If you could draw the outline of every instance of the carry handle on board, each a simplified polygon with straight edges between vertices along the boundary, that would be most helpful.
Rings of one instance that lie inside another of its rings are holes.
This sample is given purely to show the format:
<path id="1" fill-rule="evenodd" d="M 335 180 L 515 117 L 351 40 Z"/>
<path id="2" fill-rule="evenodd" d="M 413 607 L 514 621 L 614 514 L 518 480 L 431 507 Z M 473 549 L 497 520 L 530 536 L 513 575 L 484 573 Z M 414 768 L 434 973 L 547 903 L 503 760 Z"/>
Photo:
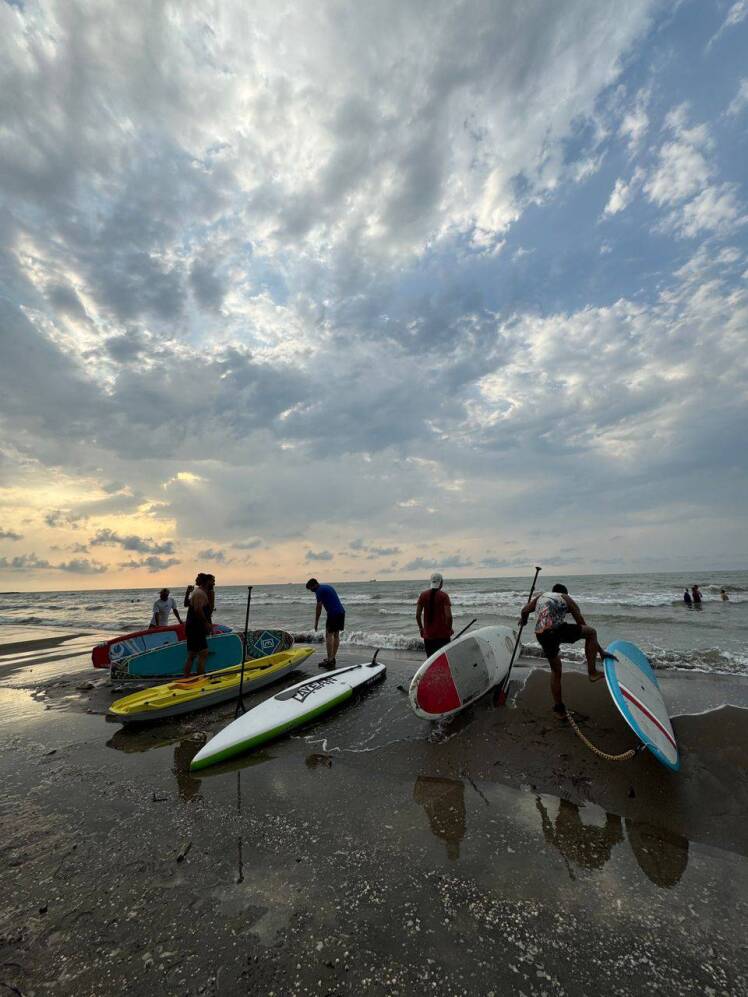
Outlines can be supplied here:
<path id="1" fill-rule="evenodd" d="M 520 642 L 521 636 L 525 623 L 521 623 L 518 632 L 511 658 L 509 668 L 507 674 L 497 690 L 496 699 L 498 705 L 505 705 L 507 698 L 510 675 Z M 543 569 L 539 566 L 535 566 L 535 574 L 527 601 L 529 603 L 532 598 L 539 573 Z"/>

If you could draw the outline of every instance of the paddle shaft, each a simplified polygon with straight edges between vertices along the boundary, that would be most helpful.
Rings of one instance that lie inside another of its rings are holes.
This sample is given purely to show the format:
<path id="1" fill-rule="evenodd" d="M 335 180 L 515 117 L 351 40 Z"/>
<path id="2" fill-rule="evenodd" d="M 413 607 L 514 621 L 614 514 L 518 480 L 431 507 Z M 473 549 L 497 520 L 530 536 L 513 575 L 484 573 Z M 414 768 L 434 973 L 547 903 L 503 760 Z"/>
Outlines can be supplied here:
<path id="1" fill-rule="evenodd" d="M 511 672 L 520 642 L 525 623 L 521 623 L 518 632 L 511 658 L 509 668 L 506 676 L 499 688 L 498 697 L 498 701 L 499 705 L 504 705 L 506 701 L 509 681 Z M 532 598 L 539 573 L 543 569 L 536 565 L 534 577 L 527 601 L 529 603 Z"/>
<path id="2" fill-rule="evenodd" d="M 458 634 L 451 638 L 452 642 L 458 638 L 478 620 L 475 618 L 469 622 Z"/>
<path id="3" fill-rule="evenodd" d="M 245 711 L 243 700 L 243 688 L 244 668 L 247 655 L 248 625 L 249 621 L 252 587 L 248 585 L 248 594 L 245 618 L 245 626 L 243 642 L 243 648 L 239 692 L 236 713 L 237 716 Z"/>

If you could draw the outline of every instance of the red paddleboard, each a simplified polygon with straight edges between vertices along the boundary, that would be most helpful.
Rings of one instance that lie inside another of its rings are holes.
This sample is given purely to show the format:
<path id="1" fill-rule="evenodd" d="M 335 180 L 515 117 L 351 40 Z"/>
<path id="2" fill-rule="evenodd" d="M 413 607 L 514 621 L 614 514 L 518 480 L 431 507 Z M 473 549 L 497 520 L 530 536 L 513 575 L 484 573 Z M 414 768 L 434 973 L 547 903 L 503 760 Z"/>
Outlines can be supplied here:
<path id="1" fill-rule="evenodd" d="M 175 624 L 170 626 L 151 628 L 119 636 L 95 646 L 92 651 L 92 663 L 95 668 L 109 668 L 112 663 L 134 655 L 144 653 L 166 645 L 184 641 L 186 637 L 184 624 Z M 231 628 L 214 623 L 212 633 L 217 634 L 231 632 Z"/>
<path id="2" fill-rule="evenodd" d="M 413 677 L 409 694 L 411 708 L 420 718 L 439 719 L 455 714 L 496 686 L 505 678 L 509 668 L 516 635 L 509 627 L 489 626 L 465 634 L 438 651 L 424 662 Z"/>

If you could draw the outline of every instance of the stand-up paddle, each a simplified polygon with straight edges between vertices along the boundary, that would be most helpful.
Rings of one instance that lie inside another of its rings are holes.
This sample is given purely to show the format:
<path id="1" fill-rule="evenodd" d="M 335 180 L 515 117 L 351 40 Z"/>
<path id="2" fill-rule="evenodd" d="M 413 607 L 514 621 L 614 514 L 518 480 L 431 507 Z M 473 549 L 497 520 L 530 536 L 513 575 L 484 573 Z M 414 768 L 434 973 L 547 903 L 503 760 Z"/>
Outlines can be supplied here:
<path id="1" fill-rule="evenodd" d="M 248 586 L 248 595 L 246 609 L 242 659 L 241 672 L 239 690 L 235 717 L 245 713 L 246 709 L 243 702 L 243 685 L 244 671 L 247 654 L 247 650 L 248 628 L 250 609 L 252 586 Z"/>
<path id="2" fill-rule="evenodd" d="M 451 638 L 452 642 L 458 638 L 463 634 L 476 622 L 477 622 L 477 618 L 472 619 L 458 634 Z"/>
<path id="3" fill-rule="evenodd" d="M 507 698 L 509 681 L 513 665 L 520 642 L 522 632 L 525 624 L 521 622 L 518 632 L 508 670 L 506 676 L 497 690 L 496 701 L 498 705 L 505 705 Z M 535 574 L 527 601 L 528 602 L 532 599 L 538 575 L 542 569 L 540 566 L 535 566 Z"/>

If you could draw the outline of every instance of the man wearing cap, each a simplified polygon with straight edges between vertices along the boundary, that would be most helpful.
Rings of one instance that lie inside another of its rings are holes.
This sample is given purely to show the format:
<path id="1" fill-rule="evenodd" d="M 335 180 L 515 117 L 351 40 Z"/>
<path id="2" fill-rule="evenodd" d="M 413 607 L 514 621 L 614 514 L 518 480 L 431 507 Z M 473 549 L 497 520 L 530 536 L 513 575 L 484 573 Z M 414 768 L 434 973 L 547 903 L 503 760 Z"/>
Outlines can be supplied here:
<path id="1" fill-rule="evenodd" d="M 443 576 L 435 571 L 430 577 L 430 588 L 420 593 L 417 605 L 416 618 L 420 634 L 424 642 L 426 656 L 429 657 L 450 642 L 453 631 L 450 597 L 443 591 Z"/>

